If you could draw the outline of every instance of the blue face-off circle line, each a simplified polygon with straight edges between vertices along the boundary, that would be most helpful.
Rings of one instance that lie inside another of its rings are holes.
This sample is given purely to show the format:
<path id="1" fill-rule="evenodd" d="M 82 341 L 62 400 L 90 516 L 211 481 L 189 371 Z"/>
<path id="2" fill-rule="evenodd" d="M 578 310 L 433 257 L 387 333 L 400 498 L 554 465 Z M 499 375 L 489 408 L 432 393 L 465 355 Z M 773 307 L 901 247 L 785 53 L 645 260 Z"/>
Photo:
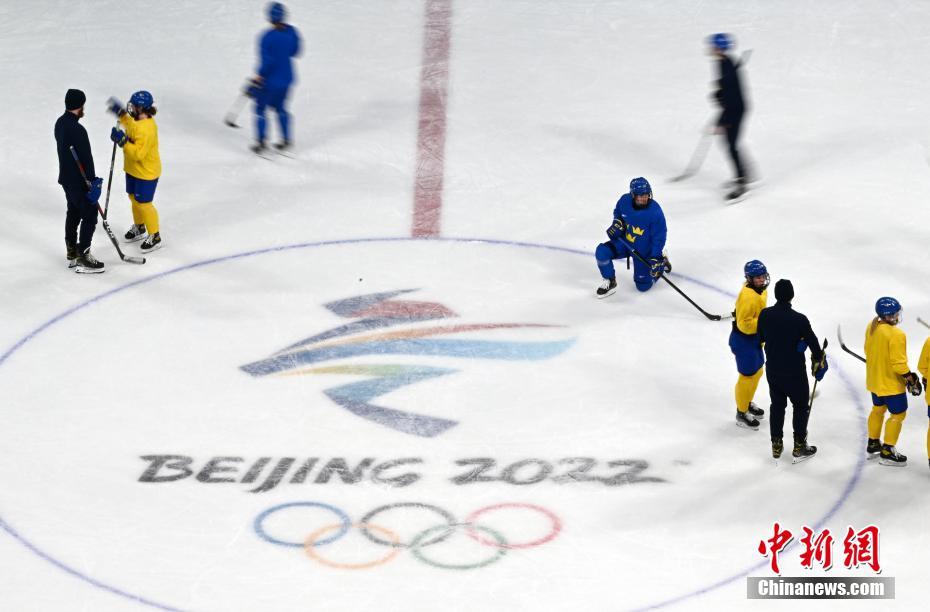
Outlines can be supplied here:
<path id="1" fill-rule="evenodd" d="M 374 243 L 432 242 L 469 243 L 539 249 L 585 256 L 593 258 L 593 251 L 582 250 L 558 246 L 506 240 L 457 237 L 436 237 L 422 238 L 400 237 L 375 237 L 321 241 L 277 246 L 208 259 L 181 266 L 136 280 L 101 293 L 71 307 L 48 320 L 18 340 L 0 356 L 1 367 L 14 353 L 43 332 L 80 310 L 122 292 L 176 273 L 253 256 L 307 248 Z M 157 602 L 102 582 L 65 564 L 31 543 L 0 516 L 0 527 L 12 537 L 33 553 L 68 574 L 102 590 L 147 606 L 172 612 L 185 612 L 181 609 Z M 648 610 L 661 608 L 698 596 L 727 585 L 769 564 L 763 561 L 743 571 L 699 589 L 635 610 Z M 854 471 L 839 497 L 824 516 L 814 524 L 818 530 L 832 518 L 849 497 L 859 482 L 865 463 L 865 457 L 861 456 L 855 467 Z M 852 383 L 835 360 L 830 359 L 831 363 L 838 372 L 859 411 L 860 421 L 865 421 L 865 406 L 859 398 Z M 674 272 L 674 276 L 734 299 L 736 295 L 697 279 Z M 864 432 L 861 441 L 864 447 L 865 437 Z"/>

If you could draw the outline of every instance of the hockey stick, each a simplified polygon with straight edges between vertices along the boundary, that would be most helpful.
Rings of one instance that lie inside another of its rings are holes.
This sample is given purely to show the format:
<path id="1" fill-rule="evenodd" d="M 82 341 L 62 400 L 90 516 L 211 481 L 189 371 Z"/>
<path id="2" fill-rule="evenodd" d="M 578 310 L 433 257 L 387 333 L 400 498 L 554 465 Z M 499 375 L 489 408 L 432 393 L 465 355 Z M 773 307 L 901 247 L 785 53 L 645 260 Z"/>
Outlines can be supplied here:
<path id="1" fill-rule="evenodd" d="M 929 324 L 925 321 L 919 317 L 917 317 L 917 322 L 928 328 L 930 328 L 930 324 Z"/>
<path id="2" fill-rule="evenodd" d="M 225 116 L 224 121 L 225 124 L 230 127 L 237 128 L 241 127 L 236 122 L 236 120 L 243 109 L 249 97 L 246 93 L 240 92 L 236 99 L 231 106 Z"/>
<path id="3" fill-rule="evenodd" d="M 144 257 L 126 256 L 122 251 L 114 234 L 108 224 L 104 210 L 100 207 L 99 200 L 95 204 L 102 218 L 102 224 L 105 230 L 116 250 L 121 260 L 129 263 L 138 264 L 144 264 L 146 261 Z M 84 167 L 80 160 L 74 147 L 70 145 L 69 149 L 80 171 L 82 177 L 88 190 L 91 186 L 90 182 L 87 178 Z M 112 175 L 112 163 L 111 165 L 111 177 Z M 115 158 L 115 150 L 114 152 L 114 160 Z"/>
<path id="4" fill-rule="evenodd" d="M 681 174 L 670 179 L 670 182 L 678 182 L 691 177 L 696 174 L 703 164 L 709 151 L 712 137 L 714 132 L 714 123 L 712 119 L 703 131 L 701 136 L 689 162 Z"/>
<path id="5" fill-rule="evenodd" d="M 866 359 L 860 355 L 854 352 L 847 347 L 844 342 L 841 333 L 841 329 L 838 324 L 837 333 L 838 339 L 840 343 L 841 349 L 859 360 L 864 363 L 866 363 Z"/>
<path id="6" fill-rule="evenodd" d="M 816 391 L 819 380 L 815 378 L 815 381 L 811 393 L 810 401 L 808 409 L 808 414 L 812 408 L 814 400 L 816 396 Z M 821 360 L 817 364 L 822 367 L 826 361 L 826 355 L 825 350 L 828 344 L 828 339 L 824 338 L 822 349 L 823 351 Z"/>
<path id="7" fill-rule="evenodd" d="M 914 382 L 910 382 L 906 375 L 902 375 L 905 381 L 906 389 L 911 395 L 918 396 L 922 390 L 920 383 L 915 380 Z M 837 333 L 842 349 L 862 362 L 867 363 L 866 359 L 849 349 L 843 342 L 839 327 L 838 325 Z"/>
<path id="8" fill-rule="evenodd" d="M 108 209 L 112 180 L 117 145 L 114 141 L 111 154 L 111 161 L 109 171 L 105 204 L 102 212 L 102 216 L 105 221 L 107 219 Z M 117 119 L 117 128 L 120 122 Z"/>
<path id="9" fill-rule="evenodd" d="M 228 110 L 224 119 L 224 123 L 228 126 L 235 128 L 241 127 L 236 122 L 248 99 L 253 99 L 257 97 L 257 93 L 261 87 L 260 83 L 253 78 L 248 78 L 237 97 Z"/>
<path id="10" fill-rule="evenodd" d="M 702 308 L 695 302 L 684 292 L 680 288 L 667 278 L 663 272 L 658 276 L 664 280 L 677 292 L 708 319 L 714 321 L 726 320 L 732 318 L 732 315 L 723 316 L 709 313 Z M 642 262 L 648 266 L 649 262 L 637 251 L 630 246 L 627 245 L 632 254 Z"/>

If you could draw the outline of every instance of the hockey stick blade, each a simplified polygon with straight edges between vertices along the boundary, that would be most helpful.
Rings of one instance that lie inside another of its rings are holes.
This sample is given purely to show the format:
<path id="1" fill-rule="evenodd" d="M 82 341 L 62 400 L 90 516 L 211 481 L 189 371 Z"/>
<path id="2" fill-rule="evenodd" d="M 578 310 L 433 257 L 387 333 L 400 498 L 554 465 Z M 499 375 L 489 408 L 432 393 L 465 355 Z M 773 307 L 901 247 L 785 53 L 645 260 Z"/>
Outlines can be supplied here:
<path id="1" fill-rule="evenodd" d="M 721 321 L 733 318 L 732 315 L 721 315 L 709 313 L 702 308 L 676 285 L 672 281 L 667 278 L 665 274 L 660 274 L 659 277 L 666 281 L 669 285 L 696 309 L 709 320 L 714 321 Z M 632 252 L 642 259 L 634 249 Z"/>
<path id="2" fill-rule="evenodd" d="M 241 127 L 235 122 L 249 98 L 247 94 L 240 92 L 240 93 L 229 108 L 224 118 L 224 124 L 235 129 Z"/>
<path id="3" fill-rule="evenodd" d="M 699 171 L 705 160 L 711 144 L 712 129 L 712 125 L 708 123 L 708 126 L 704 129 L 686 168 L 677 176 L 670 179 L 670 182 L 679 182 L 688 178 L 694 175 Z"/>
<path id="4" fill-rule="evenodd" d="M 917 317 L 917 322 L 928 328 L 930 328 L 930 323 L 929 325 L 926 321 L 919 317 Z"/>
<path id="5" fill-rule="evenodd" d="M 851 355 L 859 360 L 864 363 L 866 363 L 866 359 L 849 349 L 845 344 L 842 337 L 841 333 L 841 329 L 838 324 L 837 333 L 838 338 L 841 347 L 843 351 Z"/>
<path id="6" fill-rule="evenodd" d="M 731 318 L 730 316 L 723 316 L 709 313 L 702 308 L 674 283 L 666 277 L 665 273 L 660 273 L 657 277 L 664 280 L 678 293 L 696 309 L 709 320 L 714 321 L 719 321 Z M 635 257 L 648 266 L 649 263 L 636 249 L 630 248 L 630 251 Z"/>
<path id="7" fill-rule="evenodd" d="M 104 229 L 111 241 L 122 261 L 134 264 L 145 264 L 146 262 L 145 257 L 128 256 L 123 253 L 115 236 L 105 218 L 101 219 Z M 98 209 L 102 213 L 98 202 Z"/>

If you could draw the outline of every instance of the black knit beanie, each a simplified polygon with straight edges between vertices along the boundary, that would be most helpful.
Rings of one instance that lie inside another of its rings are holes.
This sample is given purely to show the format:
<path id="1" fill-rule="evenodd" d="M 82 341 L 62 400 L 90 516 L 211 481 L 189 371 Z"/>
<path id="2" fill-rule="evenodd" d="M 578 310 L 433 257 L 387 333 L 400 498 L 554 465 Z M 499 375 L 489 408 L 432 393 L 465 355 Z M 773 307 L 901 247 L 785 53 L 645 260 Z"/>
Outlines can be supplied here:
<path id="1" fill-rule="evenodd" d="M 83 91 L 76 89 L 69 89 L 66 94 L 65 99 L 65 104 L 66 110 L 76 110 L 85 105 L 86 97 Z"/>
<path id="2" fill-rule="evenodd" d="M 791 281 L 786 279 L 782 279 L 776 282 L 774 292 L 777 302 L 790 302 L 794 296 L 794 290 Z"/>

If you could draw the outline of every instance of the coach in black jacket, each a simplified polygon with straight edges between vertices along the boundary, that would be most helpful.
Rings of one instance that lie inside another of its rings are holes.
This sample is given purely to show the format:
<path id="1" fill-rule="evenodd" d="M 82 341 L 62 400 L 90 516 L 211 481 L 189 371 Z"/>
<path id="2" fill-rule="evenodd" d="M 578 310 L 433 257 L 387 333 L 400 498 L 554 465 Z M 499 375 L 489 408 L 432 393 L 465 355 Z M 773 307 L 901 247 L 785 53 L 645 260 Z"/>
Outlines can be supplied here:
<path id="1" fill-rule="evenodd" d="M 782 449 L 783 428 L 787 401 L 790 397 L 793 409 L 794 456 L 798 461 L 816 453 L 816 447 L 810 447 L 806 444 L 809 413 L 809 387 L 804 350 L 810 348 L 814 367 L 813 374 L 820 381 L 827 369 L 826 361 L 823 357 L 823 352 L 806 316 L 793 310 L 790 303 L 795 294 L 790 280 L 782 279 L 775 284 L 774 294 L 777 301 L 775 305 L 762 310 L 758 322 L 758 336 L 763 343 L 766 356 L 766 375 L 769 386 L 771 403 L 770 426 L 773 454 L 778 459 Z"/>
<path id="2" fill-rule="evenodd" d="M 103 272 L 103 265 L 90 254 L 90 248 L 97 221 L 98 209 L 97 205 L 103 180 L 96 177 L 94 163 L 87 133 L 79 121 L 84 115 L 85 94 L 81 90 L 69 89 L 65 97 L 66 112 L 57 119 L 54 130 L 59 164 L 58 182 L 66 194 L 67 208 L 65 227 L 65 241 L 69 266 L 83 272 Z M 92 185 L 89 189 L 70 150 L 73 145 L 85 172 Z"/>

